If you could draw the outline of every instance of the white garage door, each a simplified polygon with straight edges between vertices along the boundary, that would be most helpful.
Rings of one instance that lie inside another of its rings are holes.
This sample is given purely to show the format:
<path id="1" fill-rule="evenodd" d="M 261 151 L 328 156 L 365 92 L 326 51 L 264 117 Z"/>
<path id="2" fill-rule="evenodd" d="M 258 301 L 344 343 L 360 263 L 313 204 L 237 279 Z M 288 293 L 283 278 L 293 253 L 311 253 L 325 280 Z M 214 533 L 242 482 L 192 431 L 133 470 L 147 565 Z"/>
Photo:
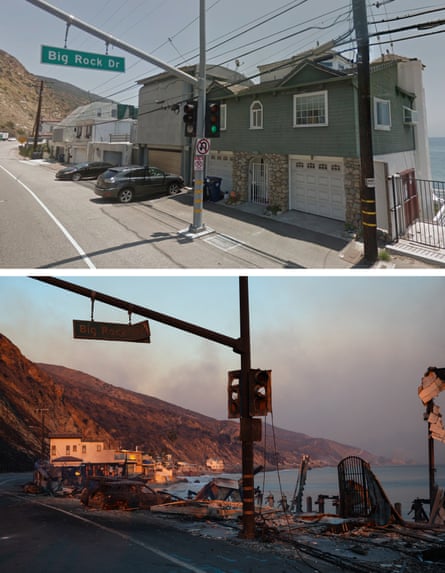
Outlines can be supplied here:
<path id="1" fill-rule="evenodd" d="M 330 160 L 310 160 L 306 158 L 290 157 L 290 208 L 309 213 L 344 221 L 345 215 L 344 165 L 341 159 L 337 161 Z"/>
<path id="2" fill-rule="evenodd" d="M 222 179 L 221 189 L 228 192 L 232 191 L 233 163 L 233 152 L 211 152 L 207 162 L 207 175 L 210 176 L 221 177 Z"/>

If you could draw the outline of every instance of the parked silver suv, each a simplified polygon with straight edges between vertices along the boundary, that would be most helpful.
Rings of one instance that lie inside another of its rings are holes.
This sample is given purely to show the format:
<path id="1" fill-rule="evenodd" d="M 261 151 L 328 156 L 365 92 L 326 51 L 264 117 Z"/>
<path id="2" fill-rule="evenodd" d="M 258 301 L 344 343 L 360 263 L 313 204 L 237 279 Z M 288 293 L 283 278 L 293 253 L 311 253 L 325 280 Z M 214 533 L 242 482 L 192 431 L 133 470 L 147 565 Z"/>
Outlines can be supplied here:
<path id="1" fill-rule="evenodd" d="M 184 181 L 182 177 L 178 175 L 167 173 L 155 167 L 151 167 L 135 165 L 116 167 L 109 169 L 98 177 L 95 187 L 95 193 L 101 197 L 117 199 L 120 203 L 128 203 L 135 199 L 163 194 L 174 194 L 179 192 L 184 186 Z"/>

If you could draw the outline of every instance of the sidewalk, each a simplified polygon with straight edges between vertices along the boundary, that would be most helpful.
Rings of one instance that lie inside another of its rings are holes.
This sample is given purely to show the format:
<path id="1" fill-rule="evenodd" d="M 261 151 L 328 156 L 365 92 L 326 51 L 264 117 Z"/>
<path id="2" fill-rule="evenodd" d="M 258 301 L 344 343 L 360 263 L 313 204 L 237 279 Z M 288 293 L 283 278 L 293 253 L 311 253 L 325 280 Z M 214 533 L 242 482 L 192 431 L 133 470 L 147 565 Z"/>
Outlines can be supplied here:
<path id="1" fill-rule="evenodd" d="M 344 269 L 348 268 L 369 269 L 437 269 L 445 264 L 445 250 L 442 259 L 435 253 L 425 248 L 421 253 L 400 243 L 395 246 L 385 245 L 384 249 L 390 255 L 372 265 L 363 260 L 363 244 L 345 232 L 343 222 L 295 211 L 290 211 L 275 215 L 265 214 L 265 208 L 259 205 L 244 203 L 237 205 L 227 205 L 223 200 L 218 202 L 205 201 L 202 223 L 212 231 L 205 240 L 216 243 L 218 239 L 227 243 L 227 249 L 235 242 L 278 258 L 286 262 L 285 267 L 290 268 L 321 269 Z M 189 220 L 192 215 L 192 194 L 189 192 L 156 204 L 157 207 L 171 214 Z"/>

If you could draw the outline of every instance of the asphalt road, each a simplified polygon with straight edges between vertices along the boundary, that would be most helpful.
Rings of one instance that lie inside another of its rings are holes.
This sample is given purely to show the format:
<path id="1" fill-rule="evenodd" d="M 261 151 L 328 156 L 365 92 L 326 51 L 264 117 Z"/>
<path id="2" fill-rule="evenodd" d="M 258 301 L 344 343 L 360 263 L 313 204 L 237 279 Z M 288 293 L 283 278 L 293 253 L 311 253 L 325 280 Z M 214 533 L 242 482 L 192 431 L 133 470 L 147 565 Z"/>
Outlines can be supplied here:
<path id="1" fill-rule="evenodd" d="M 174 197 L 165 196 L 123 205 L 94 195 L 94 181 L 56 181 L 54 176 L 58 165 L 20 159 L 15 142 L 1 142 L 0 150 L 0 269 L 237 269 L 241 268 L 264 269 L 295 268 L 350 268 L 352 263 L 339 255 L 348 241 L 266 220 L 259 221 L 247 214 L 221 209 L 215 210 L 211 204 L 205 206 L 203 221 L 208 233 L 202 236 L 188 236 L 187 232 L 193 222 L 192 197 L 185 191 Z"/>
<path id="2" fill-rule="evenodd" d="M 4 573 L 77 573 L 81 572 L 108 573 L 185 573 L 191 571 L 197 573 L 308 573 L 316 571 L 323 573 L 338 571 L 333 565 L 302 561 L 291 549 L 288 553 L 277 552 L 272 544 L 262 544 L 240 540 L 236 531 L 231 532 L 217 524 L 190 522 L 181 523 L 152 515 L 149 511 L 124 512 L 112 511 L 94 511 L 83 507 L 77 499 L 64 499 L 24 495 L 20 488 L 28 476 L 9 474 L 0 475 L 0 570 Z"/>

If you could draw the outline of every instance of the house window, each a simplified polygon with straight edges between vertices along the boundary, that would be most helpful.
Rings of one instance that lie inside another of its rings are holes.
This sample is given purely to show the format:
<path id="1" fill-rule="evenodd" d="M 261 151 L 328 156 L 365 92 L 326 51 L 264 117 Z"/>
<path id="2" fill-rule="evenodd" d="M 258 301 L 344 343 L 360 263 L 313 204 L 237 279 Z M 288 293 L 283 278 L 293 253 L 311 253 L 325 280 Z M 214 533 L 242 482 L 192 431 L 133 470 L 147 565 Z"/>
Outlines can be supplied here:
<path id="1" fill-rule="evenodd" d="M 77 453 L 77 445 L 73 445 L 72 449 L 73 453 Z"/>
<path id="2" fill-rule="evenodd" d="M 220 130 L 223 131 L 227 129 L 227 105 L 225 104 L 221 104 L 220 107 Z"/>
<path id="3" fill-rule="evenodd" d="M 97 444 L 97 452 L 101 452 L 102 448 L 103 447 L 99 444 Z"/>
<path id="4" fill-rule="evenodd" d="M 390 101 L 377 98 L 374 98 L 374 126 L 376 130 L 391 130 L 391 106 Z"/>
<path id="5" fill-rule="evenodd" d="M 86 445 L 82 445 L 82 454 L 86 454 L 87 452 L 87 450 Z"/>
<path id="6" fill-rule="evenodd" d="M 51 447 L 51 457 L 55 457 L 56 455 L 56 447 L 57 446 L 53 445 Z"/>
<path id="7" fill-rule="evenodd" d="M 250 129 L 263 129 L 263 104 L 259 101 L 254 101 L 250 108 Z"/>
<path id="8" fill-rule="evenodd" d="M 321 91 L 308 94 L 294 95 L 294 127 L 303 127 L 326 126 L 328 125 L 328 113 L 327 109 L 328 103 L 328 98 L 327 91 Z"/>
<path id="9" fill-rule="evenodd" d="M 66 445 L 66 455 L 69 456 L 70 454 L 70 446 L 68 445 Z"/>

